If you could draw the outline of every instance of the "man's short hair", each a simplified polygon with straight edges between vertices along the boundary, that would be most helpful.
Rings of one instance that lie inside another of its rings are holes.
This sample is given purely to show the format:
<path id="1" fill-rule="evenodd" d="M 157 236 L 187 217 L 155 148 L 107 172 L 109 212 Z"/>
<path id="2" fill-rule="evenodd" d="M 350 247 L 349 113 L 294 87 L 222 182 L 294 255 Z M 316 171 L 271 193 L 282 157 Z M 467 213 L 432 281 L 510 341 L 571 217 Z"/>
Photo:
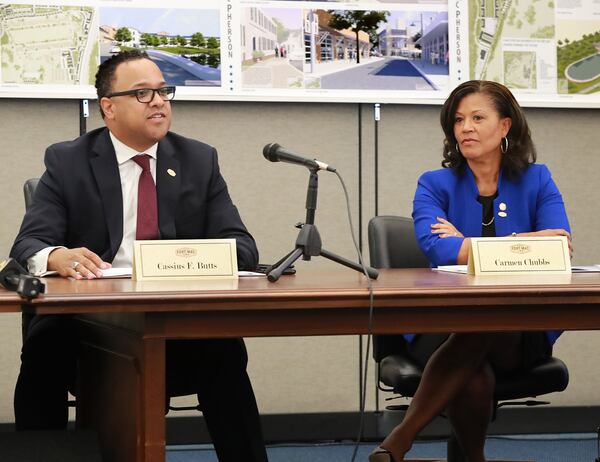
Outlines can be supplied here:
<path id="1" fill-rule="evenodd" d="M 150 59 L 149 55 L 144 51 L 136 50 L 121 52 L 111 57 L 102 63 L 99 67 L 95 77 L 95 85 L 99 106 L 101 99 L 112 92 L 112 86 L 114 79 L 116 70 L 119 65 L 125 62 L 142 59 Z M 100 105 L 100 111 L 103 118 L 104 118 L 104 114 Z"/>

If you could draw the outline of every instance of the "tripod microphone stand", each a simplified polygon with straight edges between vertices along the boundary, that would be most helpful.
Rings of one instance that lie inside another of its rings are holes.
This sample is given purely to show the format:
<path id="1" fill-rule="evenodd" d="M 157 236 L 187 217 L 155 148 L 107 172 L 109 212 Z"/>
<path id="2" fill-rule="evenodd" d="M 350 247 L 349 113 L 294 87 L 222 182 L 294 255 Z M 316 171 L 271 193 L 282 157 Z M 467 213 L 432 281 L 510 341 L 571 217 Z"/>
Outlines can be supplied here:
<path id="1" fill-rule="evenodd" d="M 318 177 L 317 172 L 320 168 L 309 168 L 310 172 L 307 194 L 306 205 L 306 218 L 305 223 L 298 223 L 295 227 L 301 228 L 295 244 L 295 249 L 283 257 L 270 268 L 267 273 L 267 277 L 269 281 L 273 282 L 277 281 L 285 270 L 301 257 L 306 261 L 310 261 L 312 257 L 321 256 L 362 273 L 363 269 L 361 265 L 326 250 L 322 248 L 322 241 L 318 230 L 314 223 L 318 191 Z M 366 269 L 368 276 L 373 279 L 377 279 L 378 273 L 376 269 L 367 266 Z"/>

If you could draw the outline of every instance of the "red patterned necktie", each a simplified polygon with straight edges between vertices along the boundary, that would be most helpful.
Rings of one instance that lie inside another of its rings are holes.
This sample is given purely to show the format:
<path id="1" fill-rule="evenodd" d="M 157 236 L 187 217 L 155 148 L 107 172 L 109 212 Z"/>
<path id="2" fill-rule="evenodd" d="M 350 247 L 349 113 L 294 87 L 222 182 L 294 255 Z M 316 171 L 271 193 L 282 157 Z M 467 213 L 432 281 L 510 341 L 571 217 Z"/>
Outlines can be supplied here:
<path id="1" fill-rule="evenodd" d="M 142 154 L 132 158 L 142 169 L 139 179 L 138 186 L 137 222 L 136 235 L 136 240 L 149 240 L 158 238 L 158 224 L 157 201 L 156 187 L 150 169 L 150 155 Z"/>

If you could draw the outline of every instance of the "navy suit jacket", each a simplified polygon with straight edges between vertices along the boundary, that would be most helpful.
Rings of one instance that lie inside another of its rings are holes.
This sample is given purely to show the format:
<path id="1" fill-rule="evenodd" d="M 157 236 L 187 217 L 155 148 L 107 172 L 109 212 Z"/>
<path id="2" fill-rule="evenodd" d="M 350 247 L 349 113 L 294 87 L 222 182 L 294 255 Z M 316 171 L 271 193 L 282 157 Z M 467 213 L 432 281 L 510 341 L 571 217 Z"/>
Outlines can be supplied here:
<path id="1" fill-rule="evenodd" d="M 48 246 L 88 247 L 105 261 L 112 262 L 122 241 L 123 219 L 121 184 L 117 160 L 108 129 L 100 127 L 72 141 L 55 144 L 47 149 L 44 160 L 46 169 L 36 189 L 33 202 L 26 213 L 20 230 L 11 251 L 11 256 L 22 263 L 37 252 Z M 243 224 L 241 218 L 228 193 L 227 187 L 219 169 L 216 150 L 208 145 L 170 132 L 158 143 L 156 176 L 159 231 L 162 239 L 235 238 L 237 243 L 238 264 L 241 269 L 254 269 L 258 261 L 258 253 L 255 242 Z M 168 169 L 175 171 L 177 176 L 167 174 Z"/>
<path id="2" fill-rule="evenodd" d="M 431 233 L 430 225 L 437 222 L 436 216 L 450 221 L 465 237 L 480 237 L 482 230 L 482 205 L 476 200 L 479 194 L 472 171 L 467 167 L 463 174 L 458 174 L 452 169 L 441 169 L 424 173 L 419 179 L 413 203 L 413 215 L 416 238 L 421 249 L 433 266 L 456 264 L 458 254 L 464 238 L 460 237 L 449 237 L 443 238 Z M 498 182 L 497 197 L 494 201 L 493 211 L 497 236 L 507 236 L 514 232 L 530 232 L 548 229 L 561 229 L 570 230 L 563 199 L 546 166 L 542 164 L 531 164 L 517 179 L 510 179 L 501 173 Z M 559 332 L 548 332 L 548 338 L 552 343 L 558 336 Z M 505 212 L 505 216 L 498 215 L 500 211 Z M 504 204 L 504 210 L 500 210 L 500 204 Z"/>

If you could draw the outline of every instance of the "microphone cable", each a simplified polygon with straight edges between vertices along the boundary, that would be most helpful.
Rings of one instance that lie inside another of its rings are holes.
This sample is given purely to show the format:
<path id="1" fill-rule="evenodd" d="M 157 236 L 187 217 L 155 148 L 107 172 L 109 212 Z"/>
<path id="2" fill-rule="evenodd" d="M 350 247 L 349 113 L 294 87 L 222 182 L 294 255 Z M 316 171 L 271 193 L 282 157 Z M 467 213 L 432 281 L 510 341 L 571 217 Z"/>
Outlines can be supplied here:
<path id="1" fill-rule="evenodd" d="M 335 173 L 341 184 L 345 196 L 349 226 L 353 243 L 358 255 L 359 262 L 362 268 L 367 281 L 367 285 L 369 293 L 369 311 L 366 349 L 364 361 L 364 370 L 363 377 L 359 377 L 359 392 L 361 399 L 359 413 L 359 427 L 356 442 L 350 462 L 355 462 L 362 438 L 364 429 L 364 423 L 366 400 L 366 394 L 370 348 L 372 336 L 374 301 L 374 296 L 372 282 L 368 274 L 366 266 L 354 232 L 349 197 L 346 185 L 340 173 L 336 170 Z M 362 361 L 361 357 L 358 361 Z"/>

